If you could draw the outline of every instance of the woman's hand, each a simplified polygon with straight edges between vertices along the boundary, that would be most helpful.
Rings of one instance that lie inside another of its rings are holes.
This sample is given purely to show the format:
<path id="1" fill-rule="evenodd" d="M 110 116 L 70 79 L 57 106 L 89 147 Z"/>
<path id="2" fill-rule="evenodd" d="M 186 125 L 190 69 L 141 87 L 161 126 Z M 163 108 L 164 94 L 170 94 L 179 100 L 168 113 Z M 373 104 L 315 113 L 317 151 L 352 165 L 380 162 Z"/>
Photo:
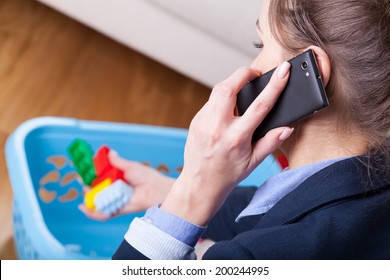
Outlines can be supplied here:
<path id="1" fill-rule="evenodd" d="M 132 161 L 128 161 L 122 158 L 115 152 L 111 151 L 109 154 L 109 159 L 112 165 L 117 168 L 124 171 L 124 176 L 126 180 L 131 186 L 133 189 L 132 195 L 128 203 L 120 210 L 112 216 L 108 217 L 98 211 L 89 210 L 84 204 L 79 205 L 79 209 L 89 218 L 103 221 L 119 215 L 134 212 L 144 211 L 150 207 L 163 202 L 170 190 L 175 180 L 174 178 L 165 176 L 158 171 L 154 169 L 137 162 Z"/>
<path id="2" fill-rule="evenodd" d="M 240 89 L 249 81 L 259 76 L 258 72 L 249 68 L 241 68 L 226 80 L 215 86 L 208 101 L 194 118 L 191 124 L 185 150 L 183 171 L 179 177 L 161 208 L 186 220 L 199 225 L 206 225 L 211 218 L 219 209 L 228 195 L 237 184 L 251 173 L 265 158 L 282 144 L 291 134 L 293 129 L 286 127 L 277 128 L 269 132 L 256 143 L 252 143 L 252 136 L 255 130 L 269 112 L 286 85 L 289 77 L 290 63 L 284 62 L 275 72 L 267 86 L 251 105 L 242 117 L 234 115 L 236 103 L 236 96 Z"/>

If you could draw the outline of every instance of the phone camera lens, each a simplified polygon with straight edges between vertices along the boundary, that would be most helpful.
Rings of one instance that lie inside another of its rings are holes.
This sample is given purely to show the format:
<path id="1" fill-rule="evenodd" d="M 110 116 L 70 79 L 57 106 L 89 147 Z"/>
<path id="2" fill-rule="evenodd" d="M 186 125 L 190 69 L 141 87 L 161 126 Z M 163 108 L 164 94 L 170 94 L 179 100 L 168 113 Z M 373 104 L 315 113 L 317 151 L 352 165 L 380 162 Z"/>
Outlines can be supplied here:
<path id="1" fill-rule="evenodd" d="M 304 60 L 301 64 L 302 71 L 303 70 L 307 70 L 308 66 L 308 63 L 305 61 Z"/>

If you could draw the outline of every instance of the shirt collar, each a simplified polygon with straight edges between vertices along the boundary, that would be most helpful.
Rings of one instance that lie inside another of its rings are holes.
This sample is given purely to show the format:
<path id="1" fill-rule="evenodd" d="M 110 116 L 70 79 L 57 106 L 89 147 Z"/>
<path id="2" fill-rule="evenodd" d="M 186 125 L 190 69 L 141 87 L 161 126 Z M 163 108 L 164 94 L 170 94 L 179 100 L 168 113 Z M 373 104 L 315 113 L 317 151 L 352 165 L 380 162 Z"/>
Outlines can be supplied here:
<path id="1" fill-rule="evenodd" d="M 260 186 L 249 204 L 239 215 L 236 219 L 236 222 L 239 222 L 241 218 L 249 216 L 263 214 L 270 210 L 275 204 L 305 181 L 306 179 L 324 168 L 346 158 L 338 158 L 319 162 L 289 170 L 284 171 L 268 179 Z"/>

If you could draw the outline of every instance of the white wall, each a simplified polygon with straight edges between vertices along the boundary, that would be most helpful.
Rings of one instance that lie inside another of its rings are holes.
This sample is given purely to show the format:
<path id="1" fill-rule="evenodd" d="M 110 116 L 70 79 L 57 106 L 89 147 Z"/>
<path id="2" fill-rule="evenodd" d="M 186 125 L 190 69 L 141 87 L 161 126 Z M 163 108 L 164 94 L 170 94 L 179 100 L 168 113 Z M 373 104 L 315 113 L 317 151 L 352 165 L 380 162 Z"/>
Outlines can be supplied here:
<path id="1" fill-rule="evenodd" d="M 118 41 L 210 87 L 225 78 L 237 68 L 244 65 L 248 65 L 258 51 L 252 47 L 252 42 L 256 40 L 255 23 L 260 10 L 261 0 L 193 0 L 189 1 L 181 0 L 38 0 L 68 15 Z"/>

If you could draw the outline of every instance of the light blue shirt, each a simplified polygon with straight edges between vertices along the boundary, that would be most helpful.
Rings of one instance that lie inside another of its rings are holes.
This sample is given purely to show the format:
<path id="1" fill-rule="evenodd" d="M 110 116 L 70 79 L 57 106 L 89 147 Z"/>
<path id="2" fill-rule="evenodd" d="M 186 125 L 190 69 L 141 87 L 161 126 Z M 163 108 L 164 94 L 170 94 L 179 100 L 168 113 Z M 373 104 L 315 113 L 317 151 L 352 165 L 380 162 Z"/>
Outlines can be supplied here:
<path id="1" fill-rule="evenodd" d="M 176 216 L 166 212 L 156 207 L 153 207 L 148 210 L 143 218 L 134 220 L 125 236 L 126 241 L 140 252 L 150 259 L 195 259 L 193 247 L 202 235 L 206 228 L 192 224 Z M 270 210 L 275 204 L 305 181 L 309 177 L 328 166 L 346 158 L 338 158 L 324 161 L 282 172 L 270 178 L 260 186 L 249 204 L 239 215 L 236 220 L 237 223 L 241 218 L 249 216 L 263 214 Z"/>
<path id="2" fill-rule="evenodd" d="M 148 220 L 155 226 L 160 229 L 169 234 L 173 237 L 190 246 L 194 247 L 200 237 L 203 233 L 206 227 L 201 227 L 188 222 L 176 216 L 164 211 L 157 207 L 149 208 L 145 214 L 144 219 Z"/>
<path id="3" fill-rule="evenodd" d="M 239 215 L 236 219 L 236 223 L 242 218 L 247 216 L 263 214 L 267 212 L 278 202 L 289 193 L 294 190 L 308 178 L 326 167 L 343 159 L 342 157 L 337 159 L 334 159 L 323 161 L 289 170 L 284 171 L 268 179 L 260 186 L 249 204 Z"/>

